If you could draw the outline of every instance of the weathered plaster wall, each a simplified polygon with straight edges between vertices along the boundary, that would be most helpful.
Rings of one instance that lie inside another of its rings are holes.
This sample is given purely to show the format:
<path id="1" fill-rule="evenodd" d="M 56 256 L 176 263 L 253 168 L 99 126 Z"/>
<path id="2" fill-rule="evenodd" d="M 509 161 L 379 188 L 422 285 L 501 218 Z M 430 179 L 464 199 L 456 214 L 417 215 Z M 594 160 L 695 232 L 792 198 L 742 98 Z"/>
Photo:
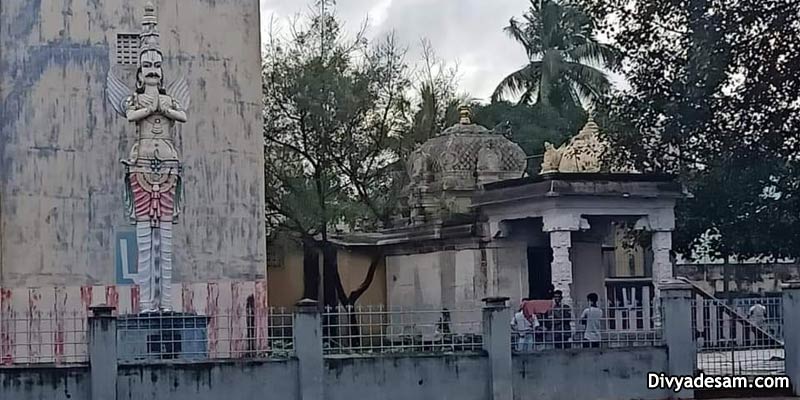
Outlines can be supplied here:
<path id="1" fill-rule="evenodd" d="M 599 243 L 574 242 L 571 248 L 571 252 L 573 275 L 573 284 L 571 294 L 574 301 L 585 303 L 587 294 L 594 292 L 602 299 L 606 297 L 605 286 L 604 282 L 605 274 L 601 260 L 601 247 Z"/>
<path id="2" fill-rule="evenodd" d="M 8 368 L 0 369 L 0 398 L 12 400 L 75 400 L 90 399 L 90 377 L 88 368 Z"/>
<path id="3" fill-rule="evenodd" d="M 394 307 L 423 307 L 438 308 L 442 307 L 442 276 L 446 274 L 446 265 L 455 265 L 455 251 L 443 251 L 439 252 L 405 255 L 387 256 L 386 263 L 387 297 L 388 305 Z M 449 268 L 449 272 L 454 274 L 453 268 Z"/>
<path id="4" fill-rule="evenodd" d="M 480 262 L 481 257 L 480 250 L 466 249 L 462 250 L 444 250 L 435 252 L 416 254 L 387 256 L 386 267 L 387 302 L 389 306 L 412 309 L 465 308 L 472 306 L 479 307 L 480 300 L 488 285 L 487 274 L 488 264 L 482 266 Z"/>
<path id="5" fill-rule="evenodd" d="M 281 248 L 280 265 L 269 268 L 268 293 L 268 300 L 270 307 L 293 307 L 298 301 L 302 299 L 304 286 L 303 257 L 302 249 L 296 246 L 289 245 Z M 371 261 L 371 256 L 357 251 L 340 250 L 338 254 L 339 273 L 345 290 L 349 293 L 359 287 L 366 277 Z M 377 267 L 372 283 L 367 290 L 358 300 L 357 305 L 386 305 L 386 269 L 382 260 Z"/>
<path id="6" fill-rule="evenodd" d="M 488 294 L 494 296 L 506 296 L 512 298 L 512 304 L 516 304 L 516 301 L 528 295 L 528 278 L 527 245 L 525 242 L 520 242 L 500 240 L 493 244 L 497 246 L 490 249 L 498 275 L 495 292 Z"/>
<path id="7" fill-rule="evenodd" d="M 115 233 L 129 227 L 123 215 L 121 158 L 129 151 L 135 128 L 114 113 L 104 98 L 105 76 L 113 61 L 116 33 L 139 31 L 144 1 L 1 0 L 0 23 L 0 287 L 100 284 L 115 283 Z M 166 79 L 180 72 L 189 79 L 192 99 L 188 122 L 179 129 L 178 147 L 185 163 L 184 213 L 175 231 L 175 280 L 180 281 L 203 281 L 211 279 L 253 279 L 264 276 L 265 247 L 263 213 L 263 149 L 260 124 L 260 53 L 259 2 L 255 0 L 208 0 L 193 2 L 161 0 L 157 2 Z"/>
<path id="8" fill-rule="evenodd" d="M 537 399 L 560 400 L 569 400 L 590 398 L 600 400 L 641 399 L 662 399 L 670 397 L 668 391 L 647 389 L 646 372 L 664 372 L 668 370 L 667 348 L 631 348 L 633 349 L 605 350 L 555 351 L 513 356 L 513 384 L 515 389 L 514 398 L 518 400 Z"/>
<path id="9" fill-rule="evenodd" d="M 393 356 L 325 358 L 324 380 L 326 400 L 374 399 L 379 400 L 484 400 L 489 399 L 489 377 L 488 357 L 480 355 L 449 355 L 433 356 Z M 588 398 L 606 400 L 668 398 L 668 392 L 647 389 L 646 372 L 667 372 L 667 349 L 650 347 L 618 350 L 582 350 L 550 351 L 513 357 L 512 382 L 516 399 L 569 400 Z M 121 365 L 118 372 L 117 399 L 180 400 L 254 399 L 295 399 L 298 395 L 297 360 L 281 361 L 253 361 L 229 363 L 216 362 L 137 365 Z M 0 369 L 0 397 L 14 400 L 89 399 L 89 374 L 87 368 Z"/>
<path id="10" fill-rule="evenodd" d="M 481 299 L 488 296 L 507 296 L 517 300 L 527 293 L 527 261 L 526 248 L 524 242 L 506 241 L 498 241 L 486 246 L 479 245 L 435 252 L 386 256 L 386 285 L 388 305 L 410 308 L 439 308 L 446 307 L 452 309 L 481 308 Z"/>
<path id="11" fill-rule="evenodd" d="M 738 292 L 742 294 L 747 293 L 758 294 L 766 292 L 777 292 L 781 290 L 781 284 L 788 281 L 800 279 L 800 263 L 775 263 L 773 264 L 747 264 L 731 265 L 730 270 L 731 280 L 729 284 L 730 290 Z M 675 269 L 675 276 L 685 277 L 710 293 L 724 293 L 724 270 L 721 264 L 676 264 Z"/>
<path id="12" fill-rule="evenodd" d="M 417 357 L 377 357 L 326 359 L 326 400 L 350 400 L 354 399 L 389 400 L 405 400 L 409 399 L 426 400 L 489 400 L 489 379 L 488 360 L 485 356 L 419 356 Z"/>
<path id="13" fill-rule="evenodd" d="M 118 374 L 117 399 L 180 400 L 207 400 L 228 399 L 232 400 L 267 399 L 296 399 L 299 386 L 297 379 L 297 362 L 293 360 L 276 362 L 259 361 L 228 363 L 192 363 L 172 365 L 168 364 L 140 366 L 120 366 Z"/>

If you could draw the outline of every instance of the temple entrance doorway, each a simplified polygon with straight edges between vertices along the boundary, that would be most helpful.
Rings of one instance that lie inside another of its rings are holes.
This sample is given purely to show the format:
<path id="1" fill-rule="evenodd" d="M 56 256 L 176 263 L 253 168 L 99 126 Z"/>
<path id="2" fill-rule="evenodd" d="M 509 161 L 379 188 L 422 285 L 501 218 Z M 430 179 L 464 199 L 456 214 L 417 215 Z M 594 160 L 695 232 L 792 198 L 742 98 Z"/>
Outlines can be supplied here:
<path id="1" fill-rule="evenodd" d="M 552 294 L 550 290 L 552 282 L 552 275 L 551 264 L 553 257 L 552 249 L 549 247 L 527 247 L 528 278 L 528 284 L 529 290 L 528 297 L 531 299 L 548 299 L 552 298 Z"/>

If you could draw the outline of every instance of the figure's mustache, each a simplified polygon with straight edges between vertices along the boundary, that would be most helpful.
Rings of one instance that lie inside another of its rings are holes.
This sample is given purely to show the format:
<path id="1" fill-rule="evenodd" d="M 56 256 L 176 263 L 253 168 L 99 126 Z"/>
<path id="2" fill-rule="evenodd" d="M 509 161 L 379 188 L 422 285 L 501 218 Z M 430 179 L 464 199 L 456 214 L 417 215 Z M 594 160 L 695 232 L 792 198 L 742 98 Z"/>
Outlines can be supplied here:
<path id="1" fill-rule="evenodd" d="M 146 73 L 145 77 L 150 78 L 160 78 L 160 75 L 158 73 L 152 72 L 147 74 Z"/>

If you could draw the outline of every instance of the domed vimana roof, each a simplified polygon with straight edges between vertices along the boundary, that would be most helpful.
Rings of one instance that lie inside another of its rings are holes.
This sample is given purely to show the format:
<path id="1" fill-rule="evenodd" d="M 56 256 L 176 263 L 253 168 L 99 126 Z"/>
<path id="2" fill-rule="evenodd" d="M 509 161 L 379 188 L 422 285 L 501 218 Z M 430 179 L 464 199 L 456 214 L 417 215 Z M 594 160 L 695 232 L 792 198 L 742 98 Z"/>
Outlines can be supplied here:
<path id="1" fill-rule="evenodd" d="M 410 155 L 408 162 L 411 185 L 433 191 L 464 190 L 475 190 L 485 184 L 501 180 L 520 178 L 525 173 L 527 160 L 524 151 L 515 143 L 503 136 L 472 122 L 470 108 L 463 106 L 459 108 L 460 118 L 459 123 L 446 129 L 439 135 L 427 141 Z"/>

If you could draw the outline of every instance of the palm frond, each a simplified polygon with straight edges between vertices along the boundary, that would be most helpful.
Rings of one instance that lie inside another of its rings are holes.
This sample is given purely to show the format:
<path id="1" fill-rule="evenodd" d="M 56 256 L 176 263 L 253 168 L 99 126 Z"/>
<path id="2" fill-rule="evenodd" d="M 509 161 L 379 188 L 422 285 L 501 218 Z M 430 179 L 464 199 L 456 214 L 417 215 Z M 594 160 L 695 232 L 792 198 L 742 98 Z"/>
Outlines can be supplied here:
<path id="1" fill-rule="evenodd" d="M 591 99 L 595 99 L 607 93 L 612 87 L 607 75 L 603 71 L 591 66 L 575 62 L 565 62 L 564 65 L 567 78 L 574 86 L 580 95 Z"/>
<path id="2" fill-rule="evenodd" d="M 509 25 L 502 29 L 511 39 L 516 41 L 522 45 L 528 55 L 529 59 L 535 56 L 535 49 L 534 51 L 529 35 L 525 31 L 525 30 L 515 18 L 511 18 L 509 21 Z"/>
<path id="3" fill-rule="evenodd" d="M 541 80 L 542 68 L 542 63 L 540 62 L 532 62 L 528 64 L 504 78 L 496 88 L 491 97 L 492 102 L 504 100 L 506 94 L 516 95 L 520 93 L 529 91 L 531 86 L 537 86 Z"/>
<path id="4" fill-rule="evenodd" d="M 570 61 L 581 63 L 591 63 L 597 65 L 601 65 L 613 70 L 618 68 L 621 57 L 620 53 L 613 47 L 609 45 L 600 43 L 588 37 L 584 43 L 571 49 L 566 52 L 566 58 Z"/>

